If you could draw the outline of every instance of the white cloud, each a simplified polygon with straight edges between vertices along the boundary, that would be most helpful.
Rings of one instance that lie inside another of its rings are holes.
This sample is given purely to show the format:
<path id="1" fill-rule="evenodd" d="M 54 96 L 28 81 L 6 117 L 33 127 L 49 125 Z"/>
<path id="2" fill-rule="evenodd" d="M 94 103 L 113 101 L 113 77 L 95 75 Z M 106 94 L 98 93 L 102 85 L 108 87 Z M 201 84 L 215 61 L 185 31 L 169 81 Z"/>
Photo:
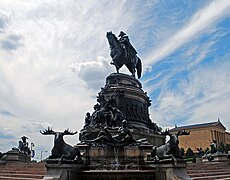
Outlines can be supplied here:
<path id="1" fill-rule="evenodd" d="M 158 106 L 157 106 L 150 110 L 154 121 L 155 119 L 162 127 L 172 127 L 173 124 L 178 123 L 179 126 L 184 125 L 208 122 L 218 120 L 216 119 L 220 118 L 229 131 L 230 124 L 228 120 L 229 114 L 227 109 L 230 104 L 230 98 L 229 94 L 230 88 L 229 84 L 230 80 L 230 74 L 229 70 L 230 66 L 228 62 L 214 66 L 207 66 L 191 71 L 191 75 L 190 75 L 188 80 L 181 79 L 178 87 L 174 89 L 162 89 L 161 93 L 158 99 Z"/>
<path id="2" fill-rule="evenodd" d="M 19 47 L 23 45 L 23 36 L 21 36 L 16 34 L 12 34 L 10 35 L 9 35 L 0 41 L 0 47 L 1 49 L 6 51 L 10 51 L 14 50 L 14 51 L 18 49 Z"/>
<path id="3" fill-rule="evenodd" d="M 93 61 L 81 62 L 73 64 L 70 67 L 72 70 L 74 72 L 85 82 L 87 83 L 87 87 L 94 92 L 95 92 L 99 91 L 100 87 L 104 86 L 105 82 L 105 77 L 107 77 L 110 73 L 114 71 L 114 68 L 110 65 L 109 60 L 104 58 L 105 57 L 98 57 L 97 60 Z"/>
<path id="4" fill-rule="evenodd" d="M 40 135 L 39 130 L 51 126 L 57 131 L 62 131 L 69 127 L 73 131 L 82 129 L 85 113 L 91 111 L 96 100 L 95 94 L 100 91 L 100 87 L 104 85 L 106 76 L 111 72 L 115 72 L 115 68 L 109 65 L 109 47 L 105 36 L 106 32 L 112 30 L 116 35 L 121 29 L 129 34 L 136 32 L 137 38 L 130 36 L 134 47 L 141 46 L 152 52 L 147 59 L 143 58 L 144 66 L 150 67 L 151 63 L 167 55 L 202 31 L 214 24 L 218 18 L 225 15 L 229 7 L 229 3 L 225 1 L 212 1 L 209 6 L 202 10 L 182 29 L 164 44 L 159 45 L 160 49 L 151 49 L 147 43 L 152 33 L 157 32 L 162 38 L 165 33 L 161 27 L 157 27 L 157 23 L 148 18 L 155 12 L 150 9 L 155 5 L 151 0 L 150 5 L 141 1 L 132 2 L 128 1 L 111 1 L 101 0 L 100 2 L 88 0 L 84 1 L 79 0 L 61 1 L 55 0 L 51 1 L 41 0 L 36 2 L 32 0 L 24 1 L 14 1 L 2 0 L 0 6 L 0 101 L 0 121 L 1 129 L 10 129 L 13 133 L 14 137 L 9 141 L 1 139 L 3 150 L 8 149 L 17 144 L 20 137 L 26 133 L 30 142 L 34 142 L 37 149 L 51 150 L 53 137 L 44 137 Z M 185 104 L 185 98 L 179 94 L 176 98 L 177 103 L 173 102 L 172 98 L 175 94 L 168 92 L 162 92 L 162 100 L 159 106 L 164 110 L 153 113 L 152 117 L 160 120 L 160 117 L 164 112 L 167 120 L 174 115 L 173 111 L 165 111 L 170 105 L 177 108 L 176 118 L 183 111 L 179 108 Z M 67 142 L 75 145 L 78 140 L 78 136 L 66 138 Z M 146 87 L 151 90 L 162 85 L 162 81 L 151 87 Z M 166 82 L 170 79 L 171 73 L 161 80 Z M 168 69 L 164 72 L 160 72 L 156 78 L 161 78 L 163 73 L 168 73 Z M 197 58 L 197 64 L 204 57 L 200 54 L 201 59 Z M 3 46 L 2 42 L 8 42 L 8 46 Z M 179 72 L 181 68 L 177 68 L 173 73 Z M 208 53 L 208 48 L 201 51 Z M 154 21 L 160 17 L 154 16 Z M 151 28 L 156 28 L 149 34 Z M 122 71 L 127 72 L 126 67 Z"/>
<path id="5" fill-rule="evenodd" d="M 146 63 L 149 64 L 154 63 L 162 59 L 173 52 L 185 43 L 192 40 L 193 39 L 197 36 L 206 31 L 209 31 L 210 26 L 214 24 L 222 18 L 227 15 L 230 15 L 230 1 L 226 0 L 220 1 L 216 0 L 218 1 L 213 1 L 207 6 L 199 11 L 194 15 L 192 17 L 188 23 L 170 38 L 159 44 L 158 48 L 156 49 L 145 58 L 146 59 Z"/>
<path id="6" fill-rule="evenodd" d="M 1 58 L 0 65 L 0 112 L 7 112 L 15 116 L 2 115 L 0 119 L 1 128 L 10 128 L 15 134 L 14 140 L 17 145 L 18 140 L 24 132 L 37 147 L 51 149 L 53 137 L 50 137 L 50 141 L 46 141 L 39 133 L 39 129 L 47 125 L 52 125 L 55 130 L 63 130 L 69 127 L 74 131 L 82 128 L 84 121 L 84 116 L 87 111 L 92 111 L 94 103 L 96 102 L 96 97 L 92 97 L 92 91 L 95 94 L 100 91 L 100 86 L 104 85 L 106 76 L 110 73 L 116 71 L 113 67 L 109 65 L 109 47 L 105 36 L 107 31 L 113 30 L 115 34 L 122 30 L 126 30 L 130 28 L 139 15 L 134 4 L 127 5 L 128 1 L 120 1 L 119 3 L 111 1 L 77 1 L 49 1 L 44 0 L 38 1 L 8 1 L 2 0 L 0 6 L 0 54 Z M 68 138 L 74 145 L 78 140 L 78 136 Z M 9 149 L 11 144 L 4 143 L 3 149 Z M 76 73 L 74 73 L 70 68 L 74 63 L 74 68 Z M 28 126 L 27 132 L 24 126 Z"/>
<path id="7" fill-rule="evenodd" d="M 4 33 L 6 28 L 6 27 L 10 21 L 11 17 L 11 13 L 9 11 L 1 10 L 0 8 L 0 33 Z"/>

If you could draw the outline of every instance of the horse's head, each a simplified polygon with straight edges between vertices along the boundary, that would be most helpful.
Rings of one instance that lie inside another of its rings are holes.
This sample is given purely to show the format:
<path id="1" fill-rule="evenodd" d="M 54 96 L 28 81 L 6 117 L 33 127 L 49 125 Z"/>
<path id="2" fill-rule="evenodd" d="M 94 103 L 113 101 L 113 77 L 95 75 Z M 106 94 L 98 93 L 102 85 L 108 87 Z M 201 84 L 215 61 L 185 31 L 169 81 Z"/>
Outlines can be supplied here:
<path id="1" fill-rule="evenodd" d="M 106 33 L 106 37 L 109 38 L 116 38 L 116 36 L 111 32 L 113 31 L 110 31 Z"/>
<path id="2" fill-rule="evenodd" d="M 115 36 L 112 32 L 112 31 L 108 32 L 107 31 L 106 36 L 107 38 L 110 46 L 112 46 L 113 42 L 113 40 Z"/>
<path id="3" fill-rule="evenodd" d="M 106 37 L 108 38 L 109 36 L 113 35 L 112 31 L 110 31 L 106 33 Z"/>
<path id="4" fill-rule="evenodd" d="M 112 31 L 108 32 L 107 31 L 106 36 L 107 38 L 110 46 L 113 47 L 115 46 L 115 42 L 119 47 L 120 45 L 120 44 L 117 38 L 112 32 Z"/>

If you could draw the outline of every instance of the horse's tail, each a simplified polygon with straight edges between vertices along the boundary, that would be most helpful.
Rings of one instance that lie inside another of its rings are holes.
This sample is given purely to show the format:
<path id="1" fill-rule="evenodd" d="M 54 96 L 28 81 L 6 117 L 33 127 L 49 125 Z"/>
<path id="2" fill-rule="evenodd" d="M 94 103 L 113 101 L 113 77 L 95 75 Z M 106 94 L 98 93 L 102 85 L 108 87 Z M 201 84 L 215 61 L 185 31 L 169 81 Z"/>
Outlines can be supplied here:
<path id="1" fill-rule="evenodd" d="M 142 70 L 142 64 L 140 58 L 138 57 L 137 65 L 136 65 L 138 80 L 141 76 Z"/>

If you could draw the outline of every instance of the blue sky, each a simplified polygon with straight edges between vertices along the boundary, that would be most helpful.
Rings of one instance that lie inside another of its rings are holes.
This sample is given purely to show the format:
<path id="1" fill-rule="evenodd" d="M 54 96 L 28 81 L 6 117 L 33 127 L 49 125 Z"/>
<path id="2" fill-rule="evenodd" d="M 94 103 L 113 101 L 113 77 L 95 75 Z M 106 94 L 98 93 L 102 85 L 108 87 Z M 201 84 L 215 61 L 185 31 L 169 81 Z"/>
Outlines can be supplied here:
<path id="1" fill-rule="evenodd" d="M 105 36 L 107 31 L 112 31 L 117 35 L 122 30 L 126 32 L 143 63 L 144 71 L 141 81 L 152 101 L 152 106 L 150 107 L 151 119 L 163 128 L 199 123 L 217 121 L 218 117 L 228 130 L 230 130 L 230 116 L 229 112 L 230 100 L 230 0 L 216 0 L 218 1 L 204 0 L 192 1 L 186 0 L 116 0 L 112 1 L 106 0 L 95 1 L 91 0 L 82 1 L 78 0 L 61 1 L 57 0 L 48 1 L 44 0 L 37 1 L 31 0 L 26 1 L 18 0 L 1 0 L 0 11 L 0 151 L 6 151 L 17 145 L 19 138 L 23 135 L 27 135 L 30 142 L 34 142 L 36 151 L 50 150 L 53 142 L 53 137 L 45 137 L 40 135 L 39 130 L 52 126 L 54 130 L 62 130 L 69 128 L 73 131 L 82 129 L 85 113 L 93 110 L 93 106 L 96 102 L 96 95 L 104 85 L 106 76 L 116 71 L 110 64 L 109 47 Z M 76 144 L 78 136 L 68 137 L 65 139 L 71 144 Z M 121 72 L 128 73 L 124 67 Z"/>

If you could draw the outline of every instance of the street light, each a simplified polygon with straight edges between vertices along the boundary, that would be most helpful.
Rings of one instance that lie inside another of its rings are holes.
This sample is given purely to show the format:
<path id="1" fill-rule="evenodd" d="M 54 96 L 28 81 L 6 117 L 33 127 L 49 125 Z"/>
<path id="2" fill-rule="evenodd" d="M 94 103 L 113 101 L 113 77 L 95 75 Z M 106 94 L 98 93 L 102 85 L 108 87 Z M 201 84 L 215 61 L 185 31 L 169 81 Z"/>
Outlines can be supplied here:
<path id="1" fill-rule="evenodd" d="M 35 150 L 32 148 L 35 146 L 33 142 L 31 142 L 31 155 L 30 153 L 31 158 L 34 158 L 35 154 Z"/>
<path id="2" fill-rule="evenodd" d="M 46 150 L 41 150 L 41 163 L 42 161 L 42 156 L 43 152 L 49 152 Z"/>

